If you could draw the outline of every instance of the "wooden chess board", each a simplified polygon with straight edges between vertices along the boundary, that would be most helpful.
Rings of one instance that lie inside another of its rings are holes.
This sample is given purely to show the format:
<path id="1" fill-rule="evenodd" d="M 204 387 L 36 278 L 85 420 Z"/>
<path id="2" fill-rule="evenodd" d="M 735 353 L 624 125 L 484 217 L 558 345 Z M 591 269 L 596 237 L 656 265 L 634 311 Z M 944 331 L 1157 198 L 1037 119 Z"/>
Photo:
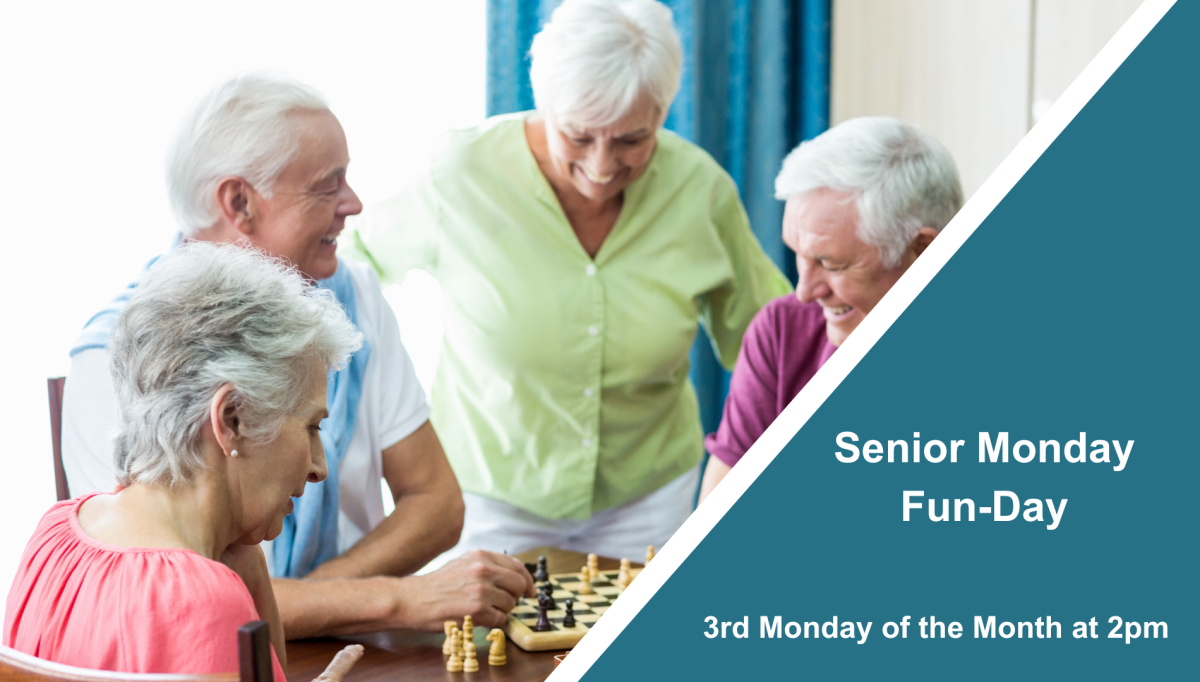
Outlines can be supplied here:
<path id="1" fill-rule="evenodd" d="M 597 578 L 591 582 L 594 594 L 587 595 L 578 593 L 581 586 L 579 573 L 554 574 L 548 577 L 553 588 L 552 595 L 558 608 L 547 613 L 552 627 L 550 631 L 538 632 L 533 629 L 538 619 L 537 598 L 522 598 L 510 614 L 503 628 L 510 641 L 526 651 L 542 651 L 558 649 L 569 649 L 575 646 L 591 627 L 612 605 L 621 591 L 616 582 L 619 570 L 600 571 Z M 567 628 L 562 625 L 565 614 L 564 601 L 567 597 L 574 599 L 575 627 Z M 633 568 L 630 572 L 634 578 L 640 572 L 641 568 Z"/>

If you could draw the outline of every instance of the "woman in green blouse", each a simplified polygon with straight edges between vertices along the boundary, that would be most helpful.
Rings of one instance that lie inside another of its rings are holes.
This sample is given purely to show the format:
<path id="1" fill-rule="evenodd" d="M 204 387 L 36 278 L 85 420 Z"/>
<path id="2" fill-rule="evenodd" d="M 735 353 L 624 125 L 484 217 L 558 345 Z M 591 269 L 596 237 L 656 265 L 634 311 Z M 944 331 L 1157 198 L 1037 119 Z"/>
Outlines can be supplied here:
<path id="1" fill-rule="evenodd" d="M 703 447 L 696 394 L 688 378 L 690 348 L 702 324 L 726 368 L 734 364 L 745 328 L 764 303 L 791 290 L 789 284 L 757 244 L 731 178 L 703 150 L 660 128 L 679 85 L 682 52 L 669 9 L 654 0 L 565 0 L 533 43 L 531 77 L 538 111 L 493 117 L 478 127 L 450 132 L 421 182 L 365 214 L 342 248 L 373 263 L 384 281 L 400 281 L 411 267 L 425 269 L 441 283 L 448 306 L 439 368 L 431 394 L 433 421 L 463 489 L 468 511 L 458 552 L 479 548 L 517 552 L 546 545 L 613 556 L 639 557 L 647 545 L 661 546 L 690 514 Z"/>

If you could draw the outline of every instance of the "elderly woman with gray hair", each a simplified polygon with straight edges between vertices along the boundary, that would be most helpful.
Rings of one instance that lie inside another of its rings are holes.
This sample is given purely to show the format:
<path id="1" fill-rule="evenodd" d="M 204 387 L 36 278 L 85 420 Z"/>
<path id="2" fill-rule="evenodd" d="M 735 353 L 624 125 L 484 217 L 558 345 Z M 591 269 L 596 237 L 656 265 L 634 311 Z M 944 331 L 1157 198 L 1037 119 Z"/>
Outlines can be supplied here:
<path id="1" fill-rule="evenodd" d="M 90 493 L 55 505 L 42 519 L 25 551 L 7 601 L 3 644 L 47 660 L 87 668 L 136 673 L 231 673 L 239 669 L 236 629 L 248 621 L 263 619 L 269 623 L 276 682 L 284 682 L 285 653 L 283 631 L 260 542 L 276 538 L 307 482 L 323 480 L 328 472 L 319 432 L 326 409 L 326 372 L 343 365 L 363 340 L 330 292 L 313 287 L 283 263 L 247 249 L 198 243 L 183 246 L 160 258 L 148 272 L 114 324 L 111 345 L 111 368 L 119 415 L 114 445 L 119 490 L 114 494 Z M 340 679 L 362 652 L 353 646 L 327 672 L 326 679 Z"/>
<path id="2" fill-rule="evenodd" d="M 766 302 L 791 288 L 755 240 L 732 179 L 704 151 L 661 128 L 680 83 L 682 51 L 669 8 L 652 0 L 565 0 L 533 41 L 531 78 L 537 110 L 493 117 L 477 127 L 451 132 L 420 182 L 366 214 L 342 249 L 372 263 L 385 281 L 399 281 L 411 267 L 425 269 L 439 281 L 447 297 L 444 340 L 431 397 L 434 419 L 464 493 L 466 516 L 459 552 L 480 547 L 517 552 L 546 545 L 618 557 L 641 556 L 647 545 L 664 543 L 691 512 L 703 448 L 696 393 L 688 378 L 690 349 L 701 324 L 725 366 L 733 365 L 747 324 Z"/>
<path id="3" fill-rule="evenodd" d="M 704 475 L 701 499 L 708 495 L 957 213 L 964 200 L 954 159 L 937 140 L 908 124 L 890 117 L 852 118 L 800 146 L 786 158 L 776 181 L 776 197 L 786 201 L 783 223 L 783 241 L 796 252 L 799 283 L 795 294 L 772 301 L 757 315 L 746 333 L 718 431 L 708 436 L 705 444 L 712 457 Z"/>

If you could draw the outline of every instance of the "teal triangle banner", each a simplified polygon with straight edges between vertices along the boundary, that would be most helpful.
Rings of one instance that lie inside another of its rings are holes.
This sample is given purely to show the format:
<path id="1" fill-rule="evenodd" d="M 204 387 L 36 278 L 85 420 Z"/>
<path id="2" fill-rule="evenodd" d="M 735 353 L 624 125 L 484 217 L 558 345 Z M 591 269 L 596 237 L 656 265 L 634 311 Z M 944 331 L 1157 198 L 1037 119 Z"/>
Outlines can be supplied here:
<path id="1" fill-rule="evenodd" d="M 941 268 L 906 274 L 925 283 L 892 318 L 877 320 L 873 339 L 865 323 L 833 357 L 858 352 L 861 360 L 823 367 L 821 376 L 842 366 L 844 377 L 821 403 L 812 384 L 796 400 L 812 402 L 811 416 L 790 409 L 779 419 L 795 421 L 778 454 L 752 451 L 764 468 L 702 538 L 672 541 L 609 613 L 558 670 L 554 680 L 683 679 L 712 680 L 761 679 L 1200 679 L 1198 510 L 1200 458 L 1195 438 L 1200 362 L 1196 261 L 1200 254 L 1200 225 L 1193 193 L 1200 184 L 1200 87 L 1200 2 L 1181 2 L 1147 21 L 1145 36 L 1094 92 L 1045 144 L 972 232 L 957 224 L 969 218 L 974 199 L 941 238 L 951 250 Z M 888 441 L 904 442 L 907 461 L 887 459 Z M 863 456 L 869 440 L 882 445 L 881 455 Z"/>

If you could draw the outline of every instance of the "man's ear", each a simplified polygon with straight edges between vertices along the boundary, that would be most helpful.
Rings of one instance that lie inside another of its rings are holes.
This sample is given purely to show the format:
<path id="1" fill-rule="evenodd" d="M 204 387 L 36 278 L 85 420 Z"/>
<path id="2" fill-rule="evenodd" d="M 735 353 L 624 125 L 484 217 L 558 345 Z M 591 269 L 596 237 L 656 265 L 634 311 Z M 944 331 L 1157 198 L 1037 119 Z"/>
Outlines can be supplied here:
<path id="1" fill-rule="evenodd" d="M 239 410 L 235 398 L 234 388 L 232 384 L 225 384 L 219 388 L 210 401 L 210 426 L 216 442 L 224 454 L 228 455 L 237 449 L 242 439 Z"/>
<path id="2" fill-rule="evenodd" d="M 938 232 L 934 229 L 930 227 L 921 227 L 911 243 L 911 247 L 916 255 L 920 256 L 930 244 L 937 236 Z"/>
<path id="3" fill-rule="evenodd" d="M 217 187 L 216 194 L 218 208 L 223 220 L 243 235 L 249 236 L 253 234 L 256 222 L 257 194 L 252 186 L 245 179 L 235 176 L 230 176 L 220 180 Z"/>

